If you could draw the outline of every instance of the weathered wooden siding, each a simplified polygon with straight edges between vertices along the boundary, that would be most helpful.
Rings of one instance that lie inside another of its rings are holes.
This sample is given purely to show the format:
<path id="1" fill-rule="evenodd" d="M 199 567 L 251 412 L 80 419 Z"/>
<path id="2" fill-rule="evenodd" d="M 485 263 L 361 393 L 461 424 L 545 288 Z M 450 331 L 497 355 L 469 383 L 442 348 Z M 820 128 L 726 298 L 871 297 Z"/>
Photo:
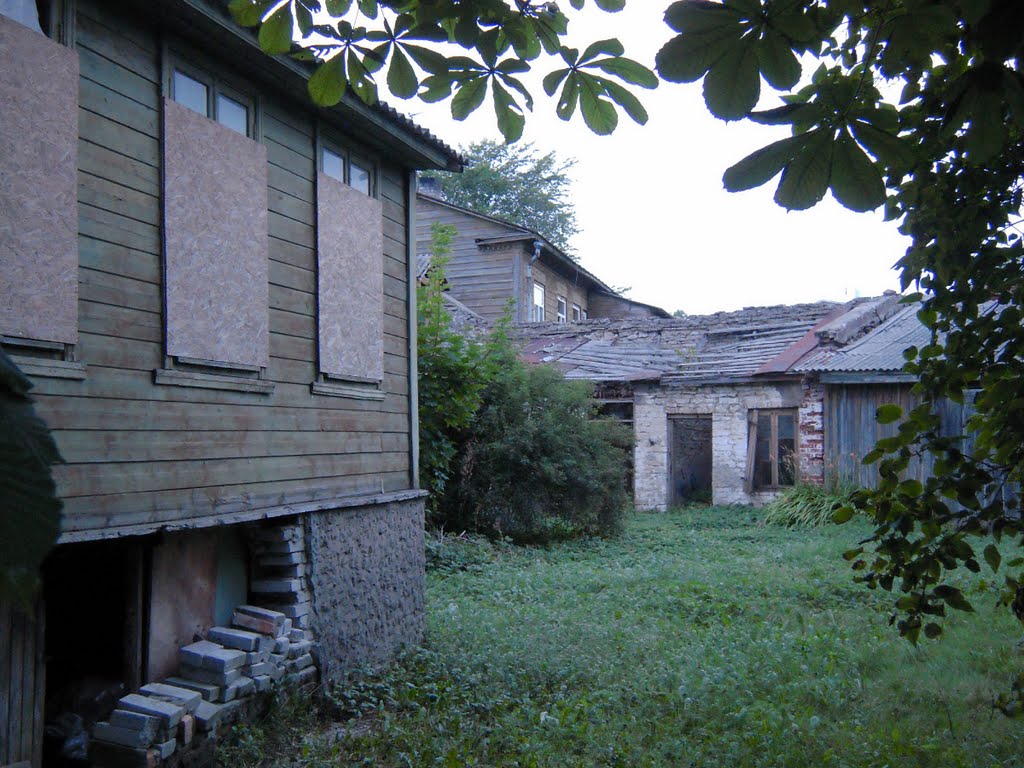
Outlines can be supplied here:
<path id="1" fill-rule="evenodd" d="M 554 323 L 557 319 L 557 297 L 561 296 L 567 298 L 567 305 L 566 309 L 567 321 L 571 321 L 571 309 L 573 304 L 579 305 L 583 311 L 589 311 L 588 292 L 581 286 L 573 283 L 571 279 L 556 271 L 550 266 L 542 261 L 533 262 L 532 268 L 533 276 L 526 278 L 526 295 L 531 296 L 532 305 L 532 282 L 539 282 L 545 285 L 545 320 Z"/>
<path id="2" fill-rule="evenodd" d="M 653 317 L 657 316 L 651 308 L 629 302 L 607 294 L 596 294 L 590 297 L 590 314 L 591 318 Z"/>
<path id="3" fill-rule="evenodd" d="M 457 228 L 447 271 L 451 295 L 487 319 L 496 321 L 504 314 L 510 298 L 518 298 L 515 292 L 514 261 L 516 257 L 522 258 L 523 248 L 518 242 L 499 249 L 480 250 L 476 242 L 476 238 L 489 238 L 512 234 L 515 230 L 486 219 L 438 204 L 421 195 L 417 202 L 417 253 L 431 253 L 431 224 L 435 221 Z"/>
<path id="4" fill-rule="evenodd" d="M 67 464 L 57 470 L 60 491 L 65 499 L 65 532 L 97 531 L 103 527 L 181 520 L 250 507 L 410 488 L 410 472 L 406 236 L 406 174 L 381 158 L 380 196 L 384 209 L 384 401 L 380 402 L 313 395 L 309 385 L 317 378 L 317 344 L 315 248 L 315 119 L 303 104 L 268 95 L 260 98 L 261 135 L 268 152 L 270 362 L 267 373 L 275 388 L 272 395 L 153 385 L 153 372 L 164 364 L 163 292 L 161 284 L 161 51 L 158 34 L 145 17 L 115 13 L 97 0 L 81 0 L 75 39 L 81 62 L 79 128 L 80 360 L 89 367 L 85 381 L 38 378 L 35 391 L 42 415 L 53 428 Z M 212 67 L 218 75 L 241 82 L 241 73 Z M 268 92 L 260 83 L 249 89 Z"/>
<path id="5" fill-rule="evenodd" d="M 24 763 L 39 766 L 42 758 L 43 711 L 45 687 L 44 616 L 40 600 L 33 611 L 26 613 L 10 604 L 0 603 L 0 765 Z"/>
<path id="6" fill-rule="evenodd" d="M 826 480 L 838 479 L 854 483 L 863 487 L 876 487 L 878 480 L 877 464 L 863 465 L 860 460 L 873 448 L 879 439 L 897 434 L 898 424 L 879 424 L 875 419 L 877 409 L 884 404 L 897 404 L 906 413 L 920 403 L 920 398 L 912 392 L 910 384 L 890 383 L 886 384 L 829 384 L 826 390 L 824 422 L 825 451 L 824 455 Z M 963 406 L 945 400 L 939 409 L 943 432 L 948 435 L 961 434 L 965 415 Z M 932 473 L 933 461 L 929 455 L 921 459 L 912 459 L 904 476 L 924 481 Z"/>

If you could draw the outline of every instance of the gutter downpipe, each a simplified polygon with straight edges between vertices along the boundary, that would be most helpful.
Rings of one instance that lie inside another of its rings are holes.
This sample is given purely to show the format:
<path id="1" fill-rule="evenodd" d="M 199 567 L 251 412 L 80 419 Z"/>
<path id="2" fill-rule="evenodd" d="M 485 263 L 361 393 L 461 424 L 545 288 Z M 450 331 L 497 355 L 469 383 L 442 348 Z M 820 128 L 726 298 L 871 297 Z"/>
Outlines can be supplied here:
<path id="1" fill-rule="evenodd" d="M 532 320 L 533 296 L 532 273 L 532 266 L 540 257 L 543 243 L 539 240 L 533 240 L 534 253 L 527 265 L 526 277 L 531 280 L 528 289 L 528 301 L 524 302 L 527 316 L 524 320 L 528 322 Z"/>
<path id="2" fill-rule="evenodd" d="M 409 423 L 410 488 L 419 490 L 419 429 L 418 406 L 418 368 L 417 345 L 418 322 L 417 293 L 418 288 L 416 211 L 417 191 L 416 171 L 410 170 L 407 177 L 406 235 L 407 239 L 406 247 L 408 291 L 408 327 Z"/>

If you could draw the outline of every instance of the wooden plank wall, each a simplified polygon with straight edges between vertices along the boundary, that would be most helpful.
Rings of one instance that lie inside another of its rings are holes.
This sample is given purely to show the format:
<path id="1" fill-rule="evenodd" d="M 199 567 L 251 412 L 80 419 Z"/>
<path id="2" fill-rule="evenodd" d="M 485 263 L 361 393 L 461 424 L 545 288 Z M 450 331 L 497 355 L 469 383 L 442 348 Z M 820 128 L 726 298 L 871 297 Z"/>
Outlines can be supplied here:
<path id="1" fill-rule="evenodd" d="M 530 298 L 532 306 L 532 281 L 540 281 L 545 287 L 545 320 L 554 323 L 557 319 L 557 296 L 566 297 L 566 313 L 567 321 L 571 321 L 572 304 L 577 304 L 584 310 L 589 312 L 588 292 L 581 286 L 572 283 L 571 279 L 556 271 L 549 265 L 539 261 L 532 264 L 533 278 L 523 277 L 527 284 L 523 286 L 530 291 Z"/>
<path id="2" fill-rule="evenodd" d="M 78 2 L 77 45 L 81 60 L 79 168 L 80 334 L 79 360 L 89 366 L 86 381 L 38 380 L 36 392 L 43 417 L 52 425 L 67 464 L 58 470 L 59 488 L 65 499 L 65 531 L 188 518 L 222 509 L 228 499 L 315 497 L 337 488 L 357 493 L 404 490 L 410 487 L 405 171 L 382 162 L 380 189 L 384 207 L 385 293 L 385 401 L 378 402 L 312 395 L 309 386 L 316 376 L 315 168 L 314 119 L 304 106 L 271 96 L 262 98 L 262 129 L 269 160 L 270 304 L 270 379 L 276 386 L 272 395 L 153 385 L 153 371 L 163 365 L 160 168 L 161 49 L 157 32 L 145 18 L 120 15 L 98 0 Z"/>
<path id="3" fill-rule="evenodd" d="M 476 239 L 502 236 L 514 233 L 514 229 L 433 202 L 422 196 L 417 199 L 417 253 L 431 252 L 431 224 L 435 221 L 457 227 L 457 235 L 453 243 L 447 273 L 451 295 L 489 320 L 497 320 L 503 316 L 510 298 L 514 298 L 513 259 L 522 257 L 522 247 L 516 243 L 497 250 L 481 251 L 476 244 Z"/>
<path id="4" fill-rule="evenodd" d="M 42 757 L 43 717 L 45 686 L 44 615 L 41 599 L 32 613 L 26 614 L 10 604 L 0 603 L 0 765 L 23 763 L 40 766 Z"/>
<path id="5" fill-rule="evenodd" d="M 874 419 L 878 407 L 890 403 L 899 405 L 905 414 L 921 402 L 912 392 L 909 384 L 832 384 L 827 386 L 824 425 L 826 476 L 852 482 L 863 487 L 876 487 L 878 479 L 877 464 L 865 466 L 860 462 L 880 438 L 896 435 L 898 424 L 879 425 Z M 943 401 L 939 413 L 944 434 L 961 434 L 963 421 L 966 417 L 963 407 L 951 401 Z M 921 459 L 913 459 L 904 476 L 924 481 L 932 472 L 933 460 L 929 455 Z"/>

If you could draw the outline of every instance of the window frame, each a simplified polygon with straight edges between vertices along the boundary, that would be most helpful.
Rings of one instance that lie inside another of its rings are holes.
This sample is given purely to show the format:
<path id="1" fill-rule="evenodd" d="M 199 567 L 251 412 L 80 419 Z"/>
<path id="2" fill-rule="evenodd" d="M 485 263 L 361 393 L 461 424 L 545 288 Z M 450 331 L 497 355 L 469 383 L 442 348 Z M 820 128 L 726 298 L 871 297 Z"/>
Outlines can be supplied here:
<path id="1" fill-rule="evenodd" d="M 206 86 L 207 90 L 207 104 L 206 117 L 231 130 L 236 130 L 219 119 L 218 97 L 222 95 L 246 108 L 247 114 L 245 135 L 249 138 L 262 143 L 260 110 L 261 104 L 257 93 L 237 85 L 233 82 L 233 78 L 217 73 L 212 65 L 208 67 L 204 66 L 202 61 L 196 64 L 196 57 L 187 54 L 171 44 L 164 49 L 164 91 L 167 98 L 183 106 L 188 106 L 175 98 L 174 74 L 179 71 L 185 76 Z"/>
<path id="2" fill-rule="evenodd" d="M 556 321 L 559 323 L 564 324 L 568 322 L 568 305 L 566 297 L 562 296 L 556 296 Z"/>
<path id="3" fill-rule="evenodd" d="M 324 135 L 321 131 L 316 143 L 317 168 L 320 172 L 376 199 L 380 199 L 379 164 L 367 155 L 350 150 L 343 141 L 335 139 L 333 135 Z M 325 151 L 341 159 L 342 167 L 342 178 L 339 179 L 325 170 Z M 352 184 L 352 168 L 353 164 L 368 173 L 368 192 Z"/>
<path id="4" fill-rule="evenodd" d="M 315 147 L 316 167 L 318 172 L 374 199 L 380 200 L 380 162 L 364 153 L 352 151 L 337 132 L 318 122 L 316 128 Z M 336 374 L 323 371 L 318 358 L 315 380 L 310 383 L 310 392 L 315 395 L 382 402 L 386 396 L 383 379 L 376 379 L 347 374 Z M 351 171 L 353 163 L 367 171 L 369 189 L 367 193 L 351 184 Z M 342 167 L 342 179 L 328 172 L 324 168 L 325 152 L 340 159 Z M 320 314 L 318 306 L 316 319 L 319 333 Z M 317 288 L 317 302 L 321 300 Z M 315 192 L 319 200 L 319 188 Z"/>
<path id="5" fill-rule="evenodd" d="M 0 333 L 0 347 L 25 374 L 34 377 L 77 380 L 82 381 L 87 378 L 87 366 L 78 359 L 78 343 L 60 342 L 32 337 Z M 47 40 L 73 50 L 76 44 L 76 8 L 73 0 L 48 0 L 35 4 L 40 31 Z M 79 315 L 77 326 L 81 324 Z"/>
<path id="6" fill-rule="evenodd" d="M 583 318 L 583 312 L 582 308 L 579 304 L 573 303 L 572 306 L 572 322 L 575 323 L 581 322 Z"/>
<path id="7" fill-rule="evenodd" d="M 748 411 L 748 435 L 746 485 L 748 493 L 785 489 L 800 484 L 799 437 L 799 407 L 780 407 L 776 408 L 752 409 Z M 778 421 L 780 416 L 790 416 L 793 420 L 793 449 L 791 454 L 793 461 L 791 482 L 781 482 L 781 464 L 784 459 L 778 453 L 779 437 Z M 759 464 L 757 452 L 757 446 L 759 439 L 759 422 L 761 416 L 768 416 L 770 420 L 770 432 L 768 441 L 771 470 L 771 482 L 766 485 L 757 483 L 757 469 Z"/>
<path id="8" fill-rule="evenodd" d="M 207 110 L 203 116 L 240 135 L 238 131 L 218 119 L 218 96 L 222 95 L 244 106 L 247 112 L 245 137 L 262 145 L 262 105 L 258 92 L 237 85 L 241 80 L 232 75 L 223 73 L 216 63 L 190 47 L 187 43 L 173 41 L 164 43 L 161 49 L 161 63 L 163 96 L 185 108 L 192 109 L 175 98 L 174 78 L 176 71 L 206 86 Z M 167 353 L 167 320 L 165 316 L 164 321 L 164 366 L 154 370 L 153 384 L 254 393 L 264 395 L 274 394 L 275 385 L 269 378 L 267 366 L 195 358 Z M 163 140 L 161 136 L 161 174 L 165 163 Z M 164 272 L 162 280 L 166 281 L 166 254 L 161 255 Z"/>
<path id="9" fill-rule="evenodd" d="M 544 284 L 534 280 L 533 283 L 531 307 L 531 318 L 532 322 L 545 322 L 545 316 L 546 289 Z M 540 302 L 538 305 L 538 291 L 539 290 Z"/>

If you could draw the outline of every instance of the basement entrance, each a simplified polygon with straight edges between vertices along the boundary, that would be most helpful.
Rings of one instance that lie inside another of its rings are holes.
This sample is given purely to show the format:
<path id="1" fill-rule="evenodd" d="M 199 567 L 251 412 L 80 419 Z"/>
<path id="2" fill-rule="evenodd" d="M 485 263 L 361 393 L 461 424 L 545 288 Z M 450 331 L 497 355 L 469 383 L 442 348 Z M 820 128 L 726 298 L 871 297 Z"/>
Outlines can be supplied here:
<path id="1" fill-rule="evenodd" d="M 671 506 L 695 503 L 712 503 L 712 418 L 710 414 L 702 415 L 685 415 L 671 416 L 669 420 L 671 480 L 670 496 Z"/>

